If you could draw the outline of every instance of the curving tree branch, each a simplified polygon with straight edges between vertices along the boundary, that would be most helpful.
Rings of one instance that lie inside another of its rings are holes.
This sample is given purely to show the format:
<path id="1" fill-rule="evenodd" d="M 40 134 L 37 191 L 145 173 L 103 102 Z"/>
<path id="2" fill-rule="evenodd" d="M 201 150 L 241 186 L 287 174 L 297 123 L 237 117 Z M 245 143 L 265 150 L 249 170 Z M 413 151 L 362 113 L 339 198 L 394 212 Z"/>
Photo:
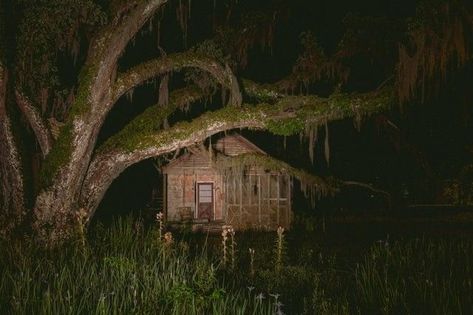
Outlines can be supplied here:
<path id="1" fill-rule="evenodd" d="M 166 120 L 168 116 L 178 109 L 185 109 L 191 104 L 208 96 L 201 90 L 195 86 L 191 86 L 175 91 L 170 95 L 168 105 L 165 107 L 158 103 L 150 107 L 141 114 L 134 118 L 125 128 L 105 142 L 98 150 L 92 162 L 84 183 L 84 192 L 82 193 L 81 204 L 88 209 L 92 206 L 94 211 L 103 196 L 101 194 L 99 200 L 93 200 L 87 199 L 93 194 L 91 190 L 96 189 L 91 184 L 96 178 L 101 176 L 102 168 L 103 165 L 113 164 L 115 157 L 114 152 L 128 151 L 134 149 L 136 142 L 140 141 L 141 136 L 145 134 L 153 134 L 163 129 L 161 127 Z M 104 194 L 107 188 L 103 191 Z M 99 165 L 97 167 L 92 165 Z"/>
<path id="2" fill-rule="evenodd" d="M 241 96 L 238 98 L 239 91 L 237 81 L 229 67 L 223 67 L 219 62 L 212 58 L 189 52 L 171 54 L 143 63 L 118 76 L 113 89 L 113 95 L 111 101 L 112 106 L 123 94 L 130 90 L 148 80 L 167 73 L 185 68 L 196 68 L 207 72 L 212 75 L 214 79 L 226 88 L 232 91 L 235 95 L 231 105 L 241 105 Z"/>
<path id="3" fill-rule="evenodd" d="M 41 170 L 41 183 L 42 189 L 37 196 L 34 208 L 34 227 L 38 232 L 41 239 L 47 243 L 53 243 L 67 238 L 81 192 L 88 172 L 98 136 L 104 121 L 116 101 L 127 90 L 156 75 L 184 67 L 196 67 L 211 73 L 219 83 L 232 91 L 230 100 L 233 105 L 240 105 L 241 97 L 236 79 L 229 69 L 208 58 L 192 56 L 181 54 L 176 56 L 186 56 L 185 60 L 168 57 L 148 62 L 129 71 L 117 81 L 116 76 L 118 59 L 131 39 L 154 13 L 164 4 L 167 0 L 144 0 L 133 3 L 132 7 L 97 34 L 89 47 L 88 56 L 80 75 L 76 99 L 72 106 L 67 120 L 50 152 L 46 157 Z"/>
<path id="4" fill-rule="evenodd" d="M 48 154 L 51 148 L 52 143 L 51 136 L 48 129 L 44 123 L 42 119 L 41 115 L 31 103 L 29 99 L 24 95 L 20 91 L 16 90 L 15 93 L 17 104 L 29 123 L 33 131 L 40 146 L 44 158 Z"/>
<path id="5" fill-rule="evenodd" d="M 158 102 L 158 103 L 148 108 L 142 113 L 136 117 L 119 132 L 112 136 L 100 147 L 96 151 L 100 153 L 111 149 L 118 148 L 126 150 L 133 150 L 137 142 L 146 134 L 153 134 L 161 130 L 164 123 L 169 116 L 178 109 L 186 109 L 193 103 L 208 96 L 202 90 L 195 86 L 190 86 L 172 92 L 168 100 L 168 104 L 164 106 Z"/>
<path id="6" fill-rule="evenodd" d="M 154 14 L 157 10 L 167 2 L 167 0 L 143 0 L 139 1 L 134 1 L 125 5 L 118 5 L 116 0 L 114 6 L 117 10 L 114 19 L 94 39 L 90 47 L 88 59 L 89 66 L 94 66 L 98 67 L 97 75 L 95 81 L 100 86 L 109 85 L 113 80 L 113 74 L 116 70 L 118 58 L 123 54 L 126 47 L 130 41 L 143 26 Z M 120 4 L 125 4 L 121 0 Z"/>
<path id="7" fill-rule="evenodd" d="M 111 140 L 92 162 L 84 184 L 84 192 L 81 198 L 84 208 L 89 210 L 91 216 L 113 180 L 128 167 L 143 160 L 172 152 L 182 148 L 191 146 L 201 142 L 213 135 L 227 130 L 244 128 L 266 130 L 276 134 L 293 134 L 304 131 L 306 124 L 324 124 L 329 121 L 351 117 L 362 114 L 366 115 L 387 109 L 393 102 L 392 88 L 381 93 L 373 93 L 354 95 L 337 95 L 330 98 L 306 97 L 285 97 L 275 104 L 245 105 L 240 108 L 228 107 L 212 112 L 208 112 L 190 122 L 181 122 L 166 130 L 154 130 L 136 131 L 131 129 L 128 136 L 134 138 L 134 142 L 123 141 L 129 138 L 123 136 Z"/>
<path id="8" fill-rule="evenodd" d="M 253 99 L 257 100 L 261 102 L 274 102 L 288 95 L 280 91 L 279 87 L 275 84 L 260 84 L 248 79 L 242 79 L 242 89 L 244 93 L 247 96 Z"/>

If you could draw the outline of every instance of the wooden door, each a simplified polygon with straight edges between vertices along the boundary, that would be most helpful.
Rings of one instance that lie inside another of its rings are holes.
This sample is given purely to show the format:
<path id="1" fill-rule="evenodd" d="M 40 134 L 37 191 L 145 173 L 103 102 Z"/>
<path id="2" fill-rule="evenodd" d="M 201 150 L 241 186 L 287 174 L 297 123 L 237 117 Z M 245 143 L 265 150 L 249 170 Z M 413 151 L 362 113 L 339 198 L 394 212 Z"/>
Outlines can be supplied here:
<path id="1" fill-rule="evenodd" d="M 213 183 L 198 183 L 197 195 L 197 199 L 198 219 L 204 219 L 213 220 L 213 211 L 214 207 L 213 202 L 214 202 L 213 193 Z"/>

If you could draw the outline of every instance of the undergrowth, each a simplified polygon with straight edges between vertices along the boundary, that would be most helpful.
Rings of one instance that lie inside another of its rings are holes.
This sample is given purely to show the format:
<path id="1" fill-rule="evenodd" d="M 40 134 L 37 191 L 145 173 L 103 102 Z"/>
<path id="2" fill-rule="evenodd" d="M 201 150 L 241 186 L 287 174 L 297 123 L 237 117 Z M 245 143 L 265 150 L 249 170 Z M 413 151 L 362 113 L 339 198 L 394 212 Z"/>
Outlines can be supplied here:
<path id="1" fill-rule="evenodd" d="M 57 250 L 47 252 L 37 248 L 33 241 L 5 242 L 1 243 L 0 274 L 0 313 L 5 314 L 192 314 L 271 314 L 272 307 L 269 302 L 259 300 L 248 294 L 247 289 L 239 289 L 232 284 L 217 278 L 219 263 L 208 257 L 204 249 L 193 255 L 189 255 L 189 244 L 182 242 L 176 242 L 169 246 L 159 239 L 159 235 L 155 229 L 146 230 L 128 220 L 119 220 L 110 228 L 97 228 L 91 234 L 85 248 L 76 243 Z"/>
<path id="2" fill-rule="evenodd" d="M 284 231 L 284 243 L 275 232 L 259 232 L 235 233 L 235 250 L 230 256 L 232 262 L 223 263 L 221 235 L 170 234 L 161 235 L 158 227 L 146 227 L 139 221 L 135 222 L 131 219 L 119 219 L 109 229 L 99 225 L 90 231 L 85 243 L 80 239 L 75 243 L 53 251 L 45 251 L 35 246 L 34 240 L 3 241 L 0 246 L 0 314 L 108 314 L 112 313 L 139 314 L 468 314 L 473 312 L 473 240 L 468 238 L 456 239 L 436 239 L 384 240 L 376 242 L 356 257 L 344 257 L 328 252 L 311 239 L 297 236 L 304 234 L 300 231 Z"/>

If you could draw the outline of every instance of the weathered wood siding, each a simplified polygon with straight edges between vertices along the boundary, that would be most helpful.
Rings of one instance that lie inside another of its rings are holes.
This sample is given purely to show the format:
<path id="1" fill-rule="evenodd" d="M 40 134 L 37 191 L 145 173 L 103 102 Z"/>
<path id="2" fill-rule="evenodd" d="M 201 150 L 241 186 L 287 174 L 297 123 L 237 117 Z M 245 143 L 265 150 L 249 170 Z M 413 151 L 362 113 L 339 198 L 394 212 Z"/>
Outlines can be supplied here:
<path id="1" fill-rule="evenodd" d="M 167 215 L 167 219 L 171 221 L 180 221 L 183 208 L 189 208 L 192 212 L 193 218 L 197 218 L 196 199 L 196 191 L 197 183 L 202 183 L 211 182 L 215 185 L 213 186 L 214 204 L 214 220 L 223 220 L 222 210 L 223 208 L 223 191 L 222 176 L 218 174 L 212 169 L 202 169 L 190 170 L 176 169 L 166 174 L 167 188 L 166 205 Z"/>
<path id="2" fill-rule="evenodd" d="M 192 212 L 192 218 L 197 218 L 197 196 L 196 192 L 198 183 L 213 183 L 214 209 L 214 215 L 213 220 L 232 225 L 235 229 L 261 229 L 272 230 L 280 226 L 289 228 L 292 219 L 291 202 L 291 179 L 287 174 L 275 172 L 271 173 L 259 168 L 253 168 L 243 175 L 229 176 L 222 175 L 213 165 L 209 153 L 203 150 L 195 150 L 193 154 L 189 153 L 185 155 L 163 168 L 165 189 L 165 206 L 168 221 L 181 221 L 185 210 Z M 222 138 L 214 145 L 215 149 L 229 156 L 258 152 L 264 154 L 259 148 L 241 136 L 235 135 Z"/>

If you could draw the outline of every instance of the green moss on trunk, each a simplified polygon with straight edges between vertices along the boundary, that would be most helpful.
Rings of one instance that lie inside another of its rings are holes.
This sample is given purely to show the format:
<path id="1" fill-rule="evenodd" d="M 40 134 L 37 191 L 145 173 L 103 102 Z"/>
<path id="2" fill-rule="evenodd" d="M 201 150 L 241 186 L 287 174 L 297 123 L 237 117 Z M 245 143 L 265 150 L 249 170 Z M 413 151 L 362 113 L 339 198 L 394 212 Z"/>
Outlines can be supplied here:
<path id="1" fill-rule="evenodd" d="M 68 123 L 62 127 L 60 134 L 53 148 L 47 156 L 45 161 L 41 170 L 40 178 L 40 182 L 41 188 L 45 188 L 51 185 L 55 176 L 60 168 L 68 162 L 71 157 L 72 149 L 72 142 L 73 138 L 72 129 L 72 123 Z"/>
<path id="2" fill-rule="evenodd" d="M 180 108 L 184 107 L 193 102 L 205 96 L 199 88 L 191 86 L 189 87 L 174 91 L 170 96 L 169 103 L 166 107 L 155 105 L 148 108 L 141 114 L 134 119 L 118 133 L 107 140 L 99 150 L 102 151 L 110 150 L 116 148 L 120 148 L 128 152 L 133 151 L 138 143 L 146 136 L 154 134 L 161 129 L 164 120 L 176 110 Z"/>
<path id="3" fill-rule="evenodd" d="M 80 73 L 79 78 L 79 88 L 77 92 L 76 98 L 74 103 L 69 114 L 69 120 L 71 121 L 75 116 L 82 115 L 87 112 L 90 108 L 90 90 L 92 86 L 93 82 L 97 75 L 97 67 L 94 65 L 86 65 Z"/>
<path id="4" fill-rule="evenodd" d="M 97 67 L 92 65 L 86 65 L 82 70 L 79 77 L 79 87 L 75 101 L 72 106 L 68 116 L 66 124 L 61 128 L 58 139 L 56 141 L 50 152 L 47 156 L 42 167 L 40 177 L 40 182 L 41 188 L 45 188 L 51 185 L 60 167 L 66 165 L 71 157 L 73 146 L 73 123 L 76 118 L 86 114 L 90 108 L 90 90 L 97 73 Z"/>

